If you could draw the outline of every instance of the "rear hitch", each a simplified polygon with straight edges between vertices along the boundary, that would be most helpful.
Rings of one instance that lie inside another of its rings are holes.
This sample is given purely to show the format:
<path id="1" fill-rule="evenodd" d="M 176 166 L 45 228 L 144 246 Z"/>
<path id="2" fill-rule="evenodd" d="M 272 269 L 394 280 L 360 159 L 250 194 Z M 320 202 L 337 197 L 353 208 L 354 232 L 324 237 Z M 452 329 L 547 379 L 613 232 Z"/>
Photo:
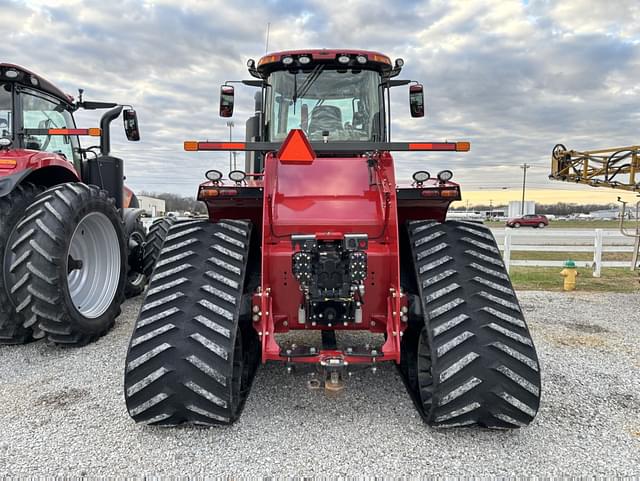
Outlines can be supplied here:
<path id="1" fill-rule="evenodd" d="M 348 364 L 343 357 L 328 357 L 320 360 L 320 365 L 324 373 L 325 385 L 325 392 L 332 394 L 342 391 L 344 389 L 343 372 L 345 372 Z"/>

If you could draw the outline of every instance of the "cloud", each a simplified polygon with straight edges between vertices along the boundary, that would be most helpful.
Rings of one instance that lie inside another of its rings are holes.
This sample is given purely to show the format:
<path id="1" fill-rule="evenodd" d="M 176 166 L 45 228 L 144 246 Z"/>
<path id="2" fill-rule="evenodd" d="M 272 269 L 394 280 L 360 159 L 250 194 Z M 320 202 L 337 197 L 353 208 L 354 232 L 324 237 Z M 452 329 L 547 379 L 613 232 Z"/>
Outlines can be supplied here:
<path id="1" fill-rule="evenodd" d="M 314 47 L 347 47 L 377 50 L 406 61 L 403 77 L 423 81 L 427 96 L 427 118 L 409 118 L 406 86 L 392 91 L 393 135 L 396 140 L 470 139 L 473 151 L 465 154 L 397 154 L 399 177 L 409 177 L 413 170 L 451 168 L 466 189 L 507 186 L 516 190 L 521 181 L 521 162 L 533 164 L 529 174 L 531 187 L 569 189 L 574 187 L 547 181 L 550 149 L 557 141 L 578 149 L 635 144 L 640 107 L 639 6 L 635 1 L 618 0 L 615 6 L 586 0 L 538 1 L 466 0 L 417 2 L 412 1 L 354 0 L 337 5 L 318 0 L 249 2 L 144 0 L 31 2 L 0 0 L 5 41 L 0 44 L 0 60 L 21 64 L 40 73 L 73 95 L 78 87 L 85 88 L 85 98 L 132 103 L 138 110 L 143 138 L 139 144 L 126 143 L 118 122 L 113 131 L 114 153 L 125 158 L 128 182 L 133 188 L 192 194 L 208 168 L 227 168 L 228 154 L 186 154 L 181 148 L 183 139 L 228 138 L 225 120 L 217 117 L 217 91 L 223 81 L 246 78 L 245 59 L 264 54 L 266 26 L 270 22 L 269 50 Z M 253 88 L 238 88 L 234 138 L 244 136 L 242 125 L 253 109 Z M 84 125 L 96 125 L 98 116 L 80 112 L 77 120 Z"/>

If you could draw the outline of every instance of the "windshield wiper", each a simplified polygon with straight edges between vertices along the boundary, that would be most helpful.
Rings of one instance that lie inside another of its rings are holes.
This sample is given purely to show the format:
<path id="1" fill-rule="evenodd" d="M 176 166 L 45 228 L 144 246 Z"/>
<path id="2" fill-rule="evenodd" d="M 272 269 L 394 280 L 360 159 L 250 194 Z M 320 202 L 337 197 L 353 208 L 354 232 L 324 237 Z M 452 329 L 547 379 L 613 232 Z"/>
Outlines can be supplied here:
<path id="1" fill-rule="evenodd" d="M 305 80 L 300 87 L 300 91 L 298 93 L 297 78 L 297 73 L 295 74 L 294 79 L 294 93 L 293 97 L 294 107 L 294 113 L 296 104 L 298 98 L 302 98 L 308 91 L 312 84 L 316 81 L 323 69 L 325 65 L 317 65 L 311 72 Z"/>

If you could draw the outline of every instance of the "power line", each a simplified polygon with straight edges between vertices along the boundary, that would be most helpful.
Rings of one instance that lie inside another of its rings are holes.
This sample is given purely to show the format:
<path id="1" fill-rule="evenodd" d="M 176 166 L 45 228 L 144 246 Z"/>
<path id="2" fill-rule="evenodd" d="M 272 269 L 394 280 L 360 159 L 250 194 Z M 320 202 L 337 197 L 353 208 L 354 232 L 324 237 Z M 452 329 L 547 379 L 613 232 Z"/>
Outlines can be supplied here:
<path id="1" fill-rule="evenodd" d="M 526 182 L 526 174 L 528 169 L 532 166 L 526 163 L 525 163 L 522 165 L 523 171 L 523 176 L 522 193 L 521 214 L 523 217 L 524 215 L 525 196 Z"/>

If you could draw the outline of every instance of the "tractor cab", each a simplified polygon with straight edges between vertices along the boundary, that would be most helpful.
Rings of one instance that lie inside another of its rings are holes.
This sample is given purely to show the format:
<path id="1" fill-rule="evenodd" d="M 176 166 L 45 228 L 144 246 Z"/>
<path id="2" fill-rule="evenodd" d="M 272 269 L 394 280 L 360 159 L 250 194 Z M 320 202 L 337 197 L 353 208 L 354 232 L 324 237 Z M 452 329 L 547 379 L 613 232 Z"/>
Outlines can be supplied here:
<path id="1" fill-rule="evenodd" d="M 77 135 L 67 137 L 44 135 L 37 135 L 29 131 L 35 129 L 43 130 L 54 129 L 75 129 L 73 114 L 75 109 L 72 98 L 41 77 L 18 66 L 0 63 L 0 142 L 2 149 L 0 156 L 15 157 L 15 153 L 20 152 L 21 156 L 31 157 L 39 153 L 54 154 L 78 167 L 80 162 L 79 143 Z M 9 162 L 4 162 L 5 172 L 0 171 L 0 175 L 7 173 Z M 11 150 L 11 155 L 7 154 Z"/>
<path id="2" fill-rule="evenodd" d="M 255 115 L 247 120 L 246 141 L 283 142 L 291 130 L 300 128 L 311 142 L 383 142 L 389 140 L 389 88 L 412 83 L 408 80 L 392 80 L 400 74 L 404 61 L 398 58 L 393 64 L 387 56 L 376 52 L 355 50 L 307 50 L 303 51 L 286 51 L 265 55 L 257 63 L 251 58 L 247 63 L 249 73 L 258 81 L 248 80 L 242 84 L 262 88 L 255 96 Z M 423 86 L 414 81 L 410 88 L 411 112 L 413 117 L 424 117 Z M 220 115 L 226 117 L 233 115 L 234 90 L 231 81 L 221 87 Z M 246 172 L 259 172 L 263 166 L 261 153 L 247 153 Z"/>
<path id="3" fill-rule="evenodd" d="M 123 112 L 125 132 L 129 140 L 139 140 L 136 110 L 110 102 L 96 102 L 82 101 L 82 89 L 77 101 L 40 76 L 20 66 L 1 63 L 0 68 L 0 197 L 7 195 L 18 185 L 24 181 L 46 186 L 82 180 L 102 187 L 114 195 L 120 208 L 124 202 L 123 196 L 115 193 L 123 191 L 121 161 L 110 156 L 110 123 Z M 99 128 L 80 129 L 76 125 L 73 113 L 79 109 L 93 110 L 110 109 L 103 115 Z M 96 145 L 83 149 L 78 136 L 97 137 Z"/>

